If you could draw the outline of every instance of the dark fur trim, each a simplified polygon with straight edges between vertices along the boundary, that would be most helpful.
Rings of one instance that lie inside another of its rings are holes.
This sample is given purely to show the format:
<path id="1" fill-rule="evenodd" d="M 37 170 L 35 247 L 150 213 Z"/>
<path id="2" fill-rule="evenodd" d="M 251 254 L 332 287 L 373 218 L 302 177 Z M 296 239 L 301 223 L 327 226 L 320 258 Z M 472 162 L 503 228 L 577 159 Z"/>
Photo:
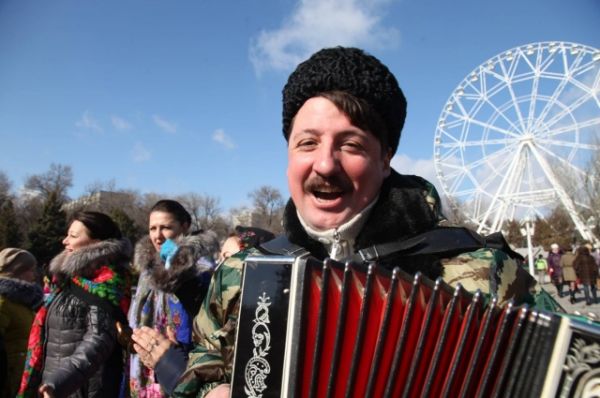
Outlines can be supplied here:
<path id="1" fill-rule="evenodd" d="M 141 272 L 145 271 L 149 272 L 152 285 L 159 290 L 170 293 L 174 293 L 181 284 L 206 270 L 199 267 L 197 263 L 200 257 L 208 257 L 212 259 L 214 254 L 218 252 L 219 248 L 219 243 L 216 234 L 210 230 L 197 235 L 180 236 L 174 241 L 178 247 L 176 255 L 171 260 L 171 267 L 166 270 L 163 263 L 160 258 L 160 254 L 156 252 L 150 240 L 149 235 L 139 240 L 136 246 L 134 258 L 134 265 L 137 271 Z"/>
<path id="2" fill-rule="evenodd" d="M 101 241 L 85 246 L 71 253 L 64 251 L 53 259 L 50 264 L 50 270 L 51 274 L 64 275 L 68 277 L 79 276 L 90 278 L 95 270 L 102 265 L 111 264 L 125 268 L 129 268 L 129 262 L 132 252 L 131 244 L 127 238 L 117 240 L 115 239 Z"/>
<path id="3" fill-rule="evenodd" d="M 41 304 L 43 299 L 43 292 L 40 286 L 37 284 L 18 279 L 12 278 L 0 277 L 0 295 L 4 296 L 10 301 L 21 304 L 35 311 Z"/>
<path id="4" fill-rule="evenodd" d="M 384 181 L 378 200 L 374 206 L 365 225 L 356 238 L 355 251 L 372 246 L 372 245 L 404 240 L 431 229 L 436 226 L 437 222 L 435 215 L 429 206 L 425 198 L 428 188 L 425 180 L 418 176 L 402 175 L 392 170 L 391 175 Z M 322 244 L 308 236 L 298 219 L 295 206 L 291 200 L 287 204 L 284 214 L 284 225 L 288 239 L 292 242 L 309 250 L 316 257 L 323 260 L 328 254 Z M 398 266 L 408 272 L 413 273 L 420 271 L 431 278 L 435 278 L 441 274 L 441 266 L 437 260 L 428 256 L 417 258 L 391 258 L 384 265 L 391 266 Z"/>
<path id="5" fill-rule="evenodd" d="M 154 262 L 159 263 L 161 259 L 153 246 L 149 236 L 145 236 L 136 242 L 133 261 L 133 267 L 135 271 L 141 274 L 143 271 L 154 268 Z"/>

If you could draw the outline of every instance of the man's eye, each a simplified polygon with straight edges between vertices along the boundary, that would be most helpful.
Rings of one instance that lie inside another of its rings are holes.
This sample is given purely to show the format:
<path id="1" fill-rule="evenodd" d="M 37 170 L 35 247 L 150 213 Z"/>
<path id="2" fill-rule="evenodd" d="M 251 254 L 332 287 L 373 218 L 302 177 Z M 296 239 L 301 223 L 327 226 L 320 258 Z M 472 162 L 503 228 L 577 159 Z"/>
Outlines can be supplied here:
<path id="1" fill-rule="evenodd" d="M 298 142 L 297 146 L 300 147 L 305 147 L 303 148 L 314 146 L 316 145 L 316 141 L 312 140 L 303 140 L 299 142 Z"/>
<path id="2" fill-rule="evenodd" d="M 356 142 L 347 142 L 343 144 L 345 145 L 344 146 L 350 149 L 355 150 L 360 150 L 363 148 L 361 144 Z"/>

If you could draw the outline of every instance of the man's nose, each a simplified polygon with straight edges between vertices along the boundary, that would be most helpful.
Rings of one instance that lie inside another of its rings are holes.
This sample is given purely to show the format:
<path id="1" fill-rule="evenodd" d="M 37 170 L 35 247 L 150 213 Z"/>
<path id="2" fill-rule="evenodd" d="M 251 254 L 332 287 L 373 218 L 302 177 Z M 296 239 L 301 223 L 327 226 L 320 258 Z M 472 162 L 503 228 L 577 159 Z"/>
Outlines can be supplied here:
<path id="1" fill-rule="evenodd" d="M 337 152 L 331 147 L 324 146 L 318 151 L 317 155 L 317 159 L 315 159 L 314 168 L 316 172 L 322 175 L 330 175 L 336 173 L 339 169 L 339 161 Z"/>

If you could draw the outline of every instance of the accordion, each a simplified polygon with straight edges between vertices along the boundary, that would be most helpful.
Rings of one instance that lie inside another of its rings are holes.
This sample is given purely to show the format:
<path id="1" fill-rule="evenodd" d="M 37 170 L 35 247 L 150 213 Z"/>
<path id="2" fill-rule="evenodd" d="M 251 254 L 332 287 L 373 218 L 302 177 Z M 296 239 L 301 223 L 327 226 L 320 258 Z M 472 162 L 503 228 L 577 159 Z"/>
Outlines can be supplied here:
<path id="1" fill-rule="evenodd" d="M 474 397 L 600 396 L 600 328 L 593 323 L 509 303 L 499 306 L 495 299 L 485 297 L 480 293 L 469 294 L 460 286 L 452 288 L 440 280 L 432 281 L 419 274 L 410 276 L 399 269 L 389 270 L 375 265 L 340 263 L 331 260 L 319 261 L 309 255 L 297 256 L 251 256 L 246 258 L 231 387 L 233 397 Z"/>

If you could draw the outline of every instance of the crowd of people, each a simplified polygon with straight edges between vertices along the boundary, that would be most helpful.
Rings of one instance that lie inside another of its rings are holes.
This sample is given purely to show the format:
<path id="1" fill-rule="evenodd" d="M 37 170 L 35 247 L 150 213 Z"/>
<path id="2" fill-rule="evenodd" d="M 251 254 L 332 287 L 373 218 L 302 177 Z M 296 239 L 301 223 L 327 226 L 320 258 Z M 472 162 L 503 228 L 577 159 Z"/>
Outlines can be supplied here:
<path id="1" fill-rule="evenodd" d="M 568 250 L 564 250 L 557 244 L 553 242 L 547 257 L 540 253 L 535 261 L 535 268 L 538 279 L 538 283 L 541 285 L 545 283 L 547 276 L 552 285 L 556 288 L 556 292 L 559 297 L 565 296 L 566 292 L 564 292 L 565 286 L 568 290 L 569 299 L 572 304 L 577 303 L 577 293 L 583 290 L 584 298 L 587 305 L 598 303 L 597 295 L 600 273 L 600 250 L 594 249 L 590 243 L 585 243 Z"/>
<path id="2" fill-rule="evenodd" d="M 73 215 L 63 242 L 64 250 L 50 262 L 50 288 L 44 301 L 43 279 L 48 279 L 32 254 L 28 251 L 16 248 L 5 248 L 0 254 L 0 397 L 165 397 L 170 395 L 179 377 L 185 371 L 192 343 L 192 322 L 205 295 L 218 258 L 226 258 L 275 237 L 270 232 L 257 228 L 237 226 L 222 246 L 213 231 L 190 231 L 191 216 L 178 201 L 166 199 L 158 201 L 151 209 L 148 218 L 148 234 L 136 243 L 135 248 L 124 238 L 115 222 L 107 214 L 91 211 L 78 212 Z"/>
<path id="3" fill-rule="evenodd" d="M 248 254 L 260 255 L 308 253 L 318 259 L 374 261 L 389 269 L 399 266 L 408 273 L 419 272 L 432 279 L 440 277 L 450 284 L 496 297 L 498 302 L 535 303 L 531 292 L 536 280 L 521 267 L 521 258 L 500 241 L 480 241 L 480 247 L 461 243 L 462 229 L 448 226 L 441 210 L 441 201 L 433 185 L 421 177 L 399 174 L 389 165 L 397 149 L 406 115 L 406 99 L 394 75 L 376 58 L 357 48 L 336 47 L 320 50 L 299 65 L 289 77 L 283 91 L 283 134 L 287 144 L 288 165 L 287 176 L 291 198 L 284 209 L 284 234 L 278 237 L 258 228 L 237 228 L 221 245 L 212 231 L 191 231 L 191 216 L 180 203 L 167 199 L 158 201 L 148 213 L 148 234 L 132 246 L 109 216 L 89 210 L 74 214 L 63 242 L 64 250 L 50 264 L 51 289 L 43 302 L 35 258 L 26 251 L 10 248 L 0 252 L 0 342 L 3 350 L 1 370 L 6 376 L 1 397 L 190 397 L 205 396 L 211 398 L 229 396 L 244 260 Z M 580 249 L 571 263 L 585 289 L 596 300 L 596 274 L 588 270 L 590 253 Z M 565 255 L 546 260 L 560 294 L 566 275 Z"/>

